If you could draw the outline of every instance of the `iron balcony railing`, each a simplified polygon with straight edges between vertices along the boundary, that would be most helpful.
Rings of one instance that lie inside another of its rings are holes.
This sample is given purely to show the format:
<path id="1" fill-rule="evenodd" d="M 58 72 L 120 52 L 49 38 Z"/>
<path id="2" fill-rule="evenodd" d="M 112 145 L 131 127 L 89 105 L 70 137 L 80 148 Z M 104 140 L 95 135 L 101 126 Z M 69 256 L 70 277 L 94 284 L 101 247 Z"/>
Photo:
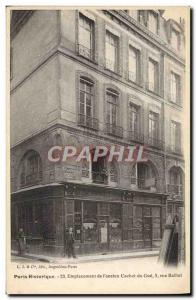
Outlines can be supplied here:
<path id="1" fill-rule="evenodd" d="M 41 171 L 27 175 L 23 174 L 25 173 L 21 174 L 21 186 L 32 185 L 36 184 L 40 182 L 41 182 L 42 178 L 42 171 Z"/>
<path id="2" fill-rule="evenodd" d="M 89 128 L 94 130 L 98 130 L 99 128 L 99 126 L 98 119 L 88 116 L 81 114 L 79 114 L 78 117 L 78 125 Z"/>
<path id="3" fill-rule="evenodd" d="M 78 54 L 90 60 L 93 60 L 93 50 L 88 48 L 81 44 L 78 44 L 77 46 L 77 50 Z"/>
<path id="4" fill-rule="evenodd" d="M 129 140 L 135 142 L 140 143 L 144 143 L 144 135 L 142 134 L 138 131 L 129 131 L 129 135 L 128 136 Z"/>
<path id="5" fill-rule="evenodd" d="M 171 153 L 173 153 L 177 154 L 182 155 L 182 148 L 179 146 L 175 145 L 171 145 L 168 147 L 168 151 Z"/>
<path id="6" fill-rule="evenodd" d="M 128 79 L 131 81 L 136 83 L 137 81 L 137 74 L 135 72 L 129 71 L 128 74 Z"/>
<path id="7" fill-rule="evenodd" d="M 117 72 L 118 70 L 116 61 L 108 60 L 110 59 L 105 59 L 105 68 L 114 72 Z"/>
<path id="8" fill-rule="evenodd" d="M 184 188 L 183 185 L 169 184 L 167 186 L 168 193 L 180 196 L 183 196 L 184 192 Z"/>
<path id="9" fill-rule="evenodd" d="M 107 171 L 105 170 L 101 170 L 99 171 L 92 171 L 92 180 L 95 184 L 96 183 L 106 184 L 108 179 Z"/>
<path id="10" fill-rule="evenodd" d="M 164 147 L 164 142 L 162 140 L 150 137 L 149 136 L 147 143 L 149 146 L 159 149 L 163 149 Z"/>
<path id="11" fill-rule="evenodd" d="M 123 135 L 123 128 L 119 126 L 114 125 L 116 124 L 111 124 L 107 123 L 106 126 L 107 133 L 110 135 L 112 135 L 117 137 L 121 137 L 122 139 Z"/>
<path id="12" fill-rule="evenodd" d="M 155 178 L 147 179 L 141 178 L 131 177 L 131 184 L 136 186 L 139 189 L 145 190 L 149 190 L 151 188 L 156 188 L 157 184 L 157 180 Z"/>

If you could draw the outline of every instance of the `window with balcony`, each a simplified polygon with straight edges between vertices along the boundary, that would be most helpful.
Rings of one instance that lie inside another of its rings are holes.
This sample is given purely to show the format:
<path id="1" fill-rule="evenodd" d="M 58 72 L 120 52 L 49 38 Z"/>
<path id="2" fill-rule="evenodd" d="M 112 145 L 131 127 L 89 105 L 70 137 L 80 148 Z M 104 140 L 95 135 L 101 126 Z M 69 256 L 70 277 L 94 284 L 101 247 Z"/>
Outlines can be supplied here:
<path id="1" fill-rule="evenodd" d="M 119 120 L 119 95 L 117 92 L 108 89 L 106 92 L 107 106 L 107 133 L 115 136 L 122 137 L 123 133 L 123 131 L 122 127 L 118 126 Z"/>
<path id="2" fill-rule="evenodd" d="M 41 159 L 38 153 L 34 151 L 29 151 L 24 157 L 22 160 L 20 170 L 20 184 L 21 186 L 25 186 L 37 184 L 41 182 L 42 178 L 42 168 Z"/>
<path id="3" fill-rule="evenodd" d="M 183 171 L 178 167 L 174 166 L 170 169 L 169 174 L 169 183 L 167 187 L 168 187 L 168 192 L 175 195 L 183 197 L 184 189 L 184 180 Z"/>
<path id="4" fill-rule="evenodd" d="M 130 102 L 129 105 L 129 138 L 131 141 L 142 142 L 143 142 L 143 137 L 140 132 L 140 109 L 139 107 L 135 105 Z"/>
<path id="5" fill-rule="evenodd" d="M 173 121 L 171 123 L 171 151 L 176 153 L 181 154 L 181 124 L 177 122 Z"/>
<path id="6" fill-rule="evenodd" d="M 92 169 L 91 167 L 92 173 L 92 180 L 94 183 L 103 184 L 107 184 L 108 182 L 108 175 L 107 166 L 106 157 L 100 157 L 94 161 L 94 150 L 92 150 L 91 153 Z"/>
<path id="7" fill-rule="evenodd" d="M 93 60 L 94 58 L 94 22 L 82 14 L 80 12 L 79 17 L 79 24 L 78 43 L 78 53 L 86 58 L 90 60 Z"/>
<path id="8" fill-rule="evenodd" d="M 156 14 L 152 12 L 149 12 L 148 17 L 148 29 L 155 34 L 157 34 L 158 30 L 158 18 Z"/>
<path id="9" fill-rule="evenodd" d="M 177 30 L 172 29 L 171 32 L 171 43 L 172 47 L 176 50 L 179 50 L 180 46 L 180 36 L 179 32 L 175 31 Z"/>
<path id="10" fill-rule="evenodd" d="M 94 83 L 90 80 L 86 78 L 81 77 L 80 79 L 79 88 L 79 111 L 78 122 L 80 126 L 86 127 L 91 129 L 98 130 L 98 121 L 94 116 L 94 98 L 95 94 L 94 87 Z"/>
<path id="11" fill-rule="evenodd" d="M 139 83 L 139 74 L 140 58 L 140 54 L 139 50 L 136 49 L 131 46 L 129 46 L 129 70 L 128 77 L 132 82 Z"/>
<path id="12" fill-rule="evenodd" d="M 118 70 L 118 66 L 119 48 L 119 38 L 107 30 L 106 31 L 106 36 L 105 53 L 105 67 L 110 70 L 114 72 L 117 72 Z"/>
<path id="13" fill-rule="evenodd" d="M 154 147 L 161 148 L 162 148 L 162 144 L 160 139 L 159 138 L 159 114 L 151 111 L 149 114 L 149 135 L 148 144 Z"/>
<path id="14" fill-rule="evenodd" d="M 140 189 L 151 190 L 155 191 L 157 182 L 156 175 L 154 169 L 150 163 L 137 163 L 132 167 L 131 174 L 131 184 L 132 188 L 136 188 Z"/>
<path id="15" fill-rule="evenodd" d="M 157 93 L 158 91 L 158 80 L 159 76 L 158 71 L 158 63 L 150 58 L 148 62 L 148 89 L 153 92 Z"/>
<path id="16" fill-rule="evenodd" d="M 180 104 L 180 76 L 173 72 L 171 72 L 171 98 L 170 96 L 171 101 L 177 104 Z"/>

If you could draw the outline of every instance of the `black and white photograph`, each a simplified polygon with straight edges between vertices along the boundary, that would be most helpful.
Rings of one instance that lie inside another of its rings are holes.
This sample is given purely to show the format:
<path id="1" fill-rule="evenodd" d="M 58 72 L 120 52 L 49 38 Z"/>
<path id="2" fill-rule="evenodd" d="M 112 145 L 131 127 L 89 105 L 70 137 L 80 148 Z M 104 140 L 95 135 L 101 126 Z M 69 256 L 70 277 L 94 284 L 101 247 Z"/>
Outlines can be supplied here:
<path id="1" fill-rule="evenodd" d="M 8 294 L 42 294 L 53 291 L 58 294 L 169 294 L 190 293 L 190 78 L 190 7 L 184 7 L 84 7 L 19 7 L 9 6 L 7 10 L 7 46 L 9 82 L 9 162 L 10 170 L 8 196 L 9 200 L 8 213 L 8 281 L 7 286 Z"/>

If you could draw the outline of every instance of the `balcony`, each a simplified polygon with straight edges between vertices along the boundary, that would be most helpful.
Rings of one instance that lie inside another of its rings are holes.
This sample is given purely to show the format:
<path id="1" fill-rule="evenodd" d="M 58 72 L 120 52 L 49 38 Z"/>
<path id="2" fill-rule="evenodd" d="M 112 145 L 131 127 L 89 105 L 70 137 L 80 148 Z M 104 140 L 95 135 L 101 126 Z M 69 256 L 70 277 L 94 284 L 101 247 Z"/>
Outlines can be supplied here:
<path id="1" fill-rule="evenodd" d="M 149 137 L 147 143 L 148 145 L 155 148 L 160 149 L 162 150 L 164 147 L 164 142 L 162 140 Z"/>
<path id="2" fill-rule="evenodd" d="M 182 152 L 182 148 L 180 146 L 174 145 L 170 145 L 168 148 L 168 152 L 175 154 L 182 155 L 183 153 Z"/>
<path id="3" fill-rule="evenodd" d="M 123 136 L 123 128 L 119 126 L 114 125 L 116 124 L 111 124 L 107 123 L 106 126 L 107 133 L 110 135 L 122 138 Z"/>
<path id="4" fill-rule="evenodd" d="M 137 77 L 135 72 L 129 71 L 128 74 L 128 79 L 131 81 L 136 83 L 137 81 Z"/>
<path id="5" fill-rule="evenodd" d="M 77 50 L 78 54 L 88 59 L 89 60 L 93 60 L 93 53 L 92 49 L 90 49 L 84 46 L 85 45 L 78 44 L 77 46 Z"/>
<path id="6" fill-rule="evenodd" d="M 108 179 L 107 172 L 104 168 L 103 170 L 97 171 L 92 171 L 92 179 L 94 183 L 103 184 L 107 184 Z"/>
<path id="7" fill-rule="evenodd" d="M 114 72 L 117 72 L 117 68 L 118 70 L 116 62 L 108 59 L 105 59 L 105 68 Z"/>
<path id="8" fill-rule="evenodd" d="M 78 125 L 84 127 L 95 130 L 97 130 L 97 132 L 99 128 L 98 119 L 94 118 L 81 114 L 79 114 L 78 117 Z"/>
<path id="9" fill-rule="evenodd" d="M 144 142 L 144 135 L 137 131 L 129 131 L 128 136 L 129 141 L 131 141 L 143 144 Z"/>
<path id="10" fill-rule="evenodd" d="M 183 185 L 169 184 L 167 186 L 167 190 L 169 194 L 172 194 L 182 197 L 184 193 L 184 190 Z"/>
<path id="11" fill-rule="evenodd" d="M 132 187 L 135 186 L 135 188 L 143 190 L 147 190 L 156 191 L 156 178 L 150 178 L 146 179 L 144 178 L 140 178 L 132 177 L 131 179 L 131 183 Z"/>
<path id="12" fill-rule="evenodd" d="M 27 186 L 34 185 L 40 183 L 42 179 L 42 171 L 34 173 L 24 176 L 26 175 L 23 172 L 21 175 L 21 185 L 22 187 Z"/>

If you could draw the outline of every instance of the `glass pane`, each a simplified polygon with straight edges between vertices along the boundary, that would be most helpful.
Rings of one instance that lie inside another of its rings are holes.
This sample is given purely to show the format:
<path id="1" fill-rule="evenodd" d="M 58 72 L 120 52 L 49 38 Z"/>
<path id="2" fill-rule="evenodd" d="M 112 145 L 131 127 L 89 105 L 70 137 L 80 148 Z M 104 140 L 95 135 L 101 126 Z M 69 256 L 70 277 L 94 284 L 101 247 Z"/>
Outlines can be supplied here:
<path id="1" fill-rule="evenodd" d="M 87 241 L 92 242 L 92 241 L 96 242 L 98 238 L 97 229 L 97 223 L 95 222 L 84 222 L 83 225 L 83 231 L 84 237 L 84 241 Z"/>
<path id="2" fill-rule="evenodd" d="M 153 218 L 153 239 L 160 239 L 161 236 L 160 235 L 161 231 L 160 233 L 160 218 Z"/>
<path id="3" fill-rule="evenodd" d="M 160 207 L 152 207 L 152 217 L 160 217 Z"/>

